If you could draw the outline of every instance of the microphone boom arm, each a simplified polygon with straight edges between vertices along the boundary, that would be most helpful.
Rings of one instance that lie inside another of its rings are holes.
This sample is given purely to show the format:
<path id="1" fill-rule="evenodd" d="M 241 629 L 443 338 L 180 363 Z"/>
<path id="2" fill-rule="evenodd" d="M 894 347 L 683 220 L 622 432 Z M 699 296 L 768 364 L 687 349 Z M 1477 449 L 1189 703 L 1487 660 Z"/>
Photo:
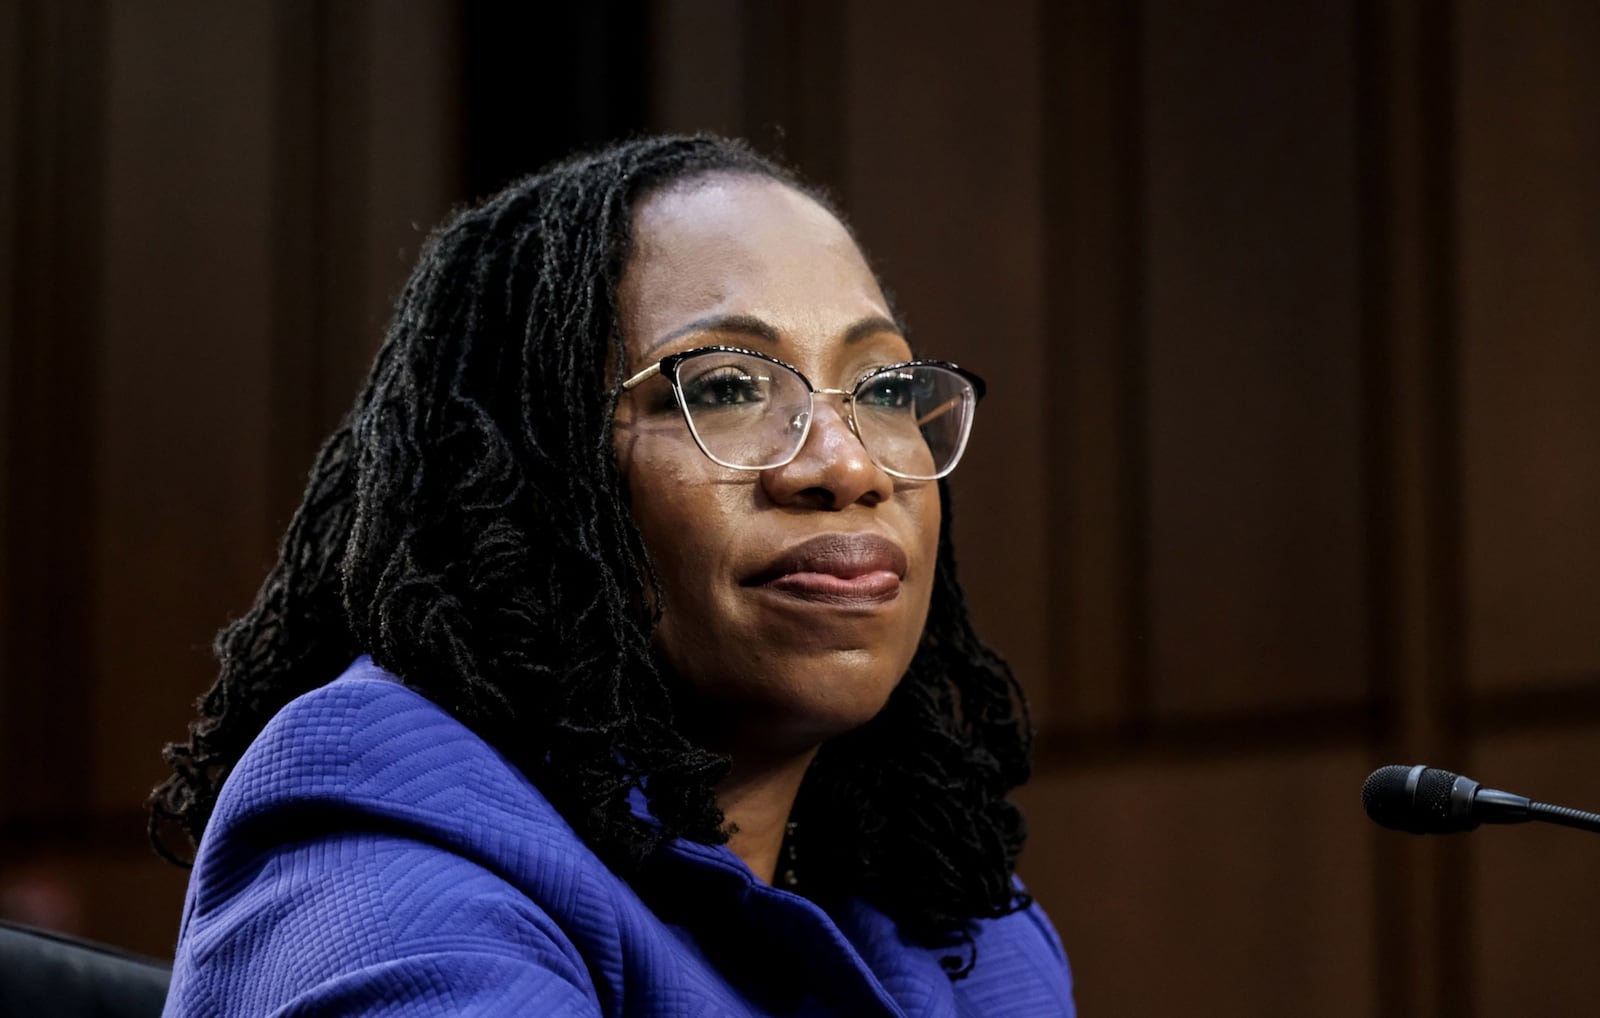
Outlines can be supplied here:
<path id="1" fill-rule="evenodd" d="M 1532 802 L 1529 808 L 1530 818 L 1542 821 L 1593 832 L 1600 832 L 1600 813 L 1587 812 L 1568 807 L 1538 802 Z"/>

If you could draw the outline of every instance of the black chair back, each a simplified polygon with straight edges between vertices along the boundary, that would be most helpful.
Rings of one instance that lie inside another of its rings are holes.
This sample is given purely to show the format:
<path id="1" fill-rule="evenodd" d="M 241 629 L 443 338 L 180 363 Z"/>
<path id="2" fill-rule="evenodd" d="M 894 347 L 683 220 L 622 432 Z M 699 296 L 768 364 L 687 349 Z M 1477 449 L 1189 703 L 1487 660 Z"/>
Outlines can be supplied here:
<path id="1" fill-rule="evenodd" d="M 23 1018 L 159 1018 L 170 981 L 170 967 L 149 959 L 68 936 L 0 921 L 0 1016 Z"/>

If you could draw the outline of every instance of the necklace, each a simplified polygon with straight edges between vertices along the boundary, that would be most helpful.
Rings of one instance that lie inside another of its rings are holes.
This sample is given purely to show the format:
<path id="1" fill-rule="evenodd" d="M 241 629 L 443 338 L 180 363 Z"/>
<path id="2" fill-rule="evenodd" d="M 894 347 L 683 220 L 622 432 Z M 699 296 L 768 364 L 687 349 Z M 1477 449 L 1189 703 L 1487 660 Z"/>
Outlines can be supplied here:
<path id="1" fill-rule="evenodd" d="M 780 855 L 778 882 L 785 889 L 795 892 L 799 883 L 796 866 L 797 858 L 795 839 L 798 824 L 793 820 L 786 822 L 784 840 Z"/>

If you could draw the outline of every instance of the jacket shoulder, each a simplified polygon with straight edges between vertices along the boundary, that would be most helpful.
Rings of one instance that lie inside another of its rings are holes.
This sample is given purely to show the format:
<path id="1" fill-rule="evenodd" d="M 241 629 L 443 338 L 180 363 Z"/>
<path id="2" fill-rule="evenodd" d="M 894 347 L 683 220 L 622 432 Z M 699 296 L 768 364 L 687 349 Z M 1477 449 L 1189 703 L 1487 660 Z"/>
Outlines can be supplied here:
<path id="1" fill-rule="evenodd" d="M 207 1000 L 295 1001 L 315 1011 L 335 1000 L 434 1000 L 447 1013 L 481 1013 L 455 1006 L 480 994 L 499 1003 L 482 1013 L 520 1013 L 536 998 L 546 1014 L 590 1013 L 596 993 L 589 967 L 614 951 L 618 882 L 521 771 L 444 709 L 369 663 L 359 662 L 341 677 L 290 702 L 267 724 L 228 777 L 200 845 L 185 912 L 174 978 L 174 998 L 191 1002 L 170 1013 L 205 1013 Z M 577 1009 L 544 1007 L 557 998 Z M 594 959 L 581 953 L 573 937 L 583 940 Z M 521 987 L 508 998 L 495 987 Z"/>
<path id="2" fill-rule="evenodd" d="M 338 679 L 290 701 L 262 730 L 226 780 L 210 826 L 240 828 L 262 815 L 290 808 L 344 807 L 399 821 L 415 820 L 462 829 L 503 821 L 508 813 L 524 824 L 533 819 L 571 830 L 539 790 L 505 757 L 441 707 L 362 658 Z"/>
<path id="3" fill-rule="evenodd" d="M 248 868 L 249 862 L 292 842 L 365 832 L 393 835 L 440 849 L 502 875 L 532 895 L 548 891 L 563 899 L 581 885 L 613 883 L 616 879 L 537 787 L 510 761 L 444 709 L 363 659 L 339 678 L 290 702 L 268 723 L 227 778 L 201 842 L 195 873 L 200 894 L 227 894 L 227 872 Z"/>

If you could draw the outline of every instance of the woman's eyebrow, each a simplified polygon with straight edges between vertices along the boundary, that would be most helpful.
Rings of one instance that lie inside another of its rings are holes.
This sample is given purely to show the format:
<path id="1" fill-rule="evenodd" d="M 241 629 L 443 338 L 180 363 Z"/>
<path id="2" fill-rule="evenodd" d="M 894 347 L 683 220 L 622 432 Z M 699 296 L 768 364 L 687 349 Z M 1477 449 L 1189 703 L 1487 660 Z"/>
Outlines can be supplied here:
<path id="1" fill-rule="evenodd" d="M 844 344 L 852 344 L 868 336 L 882 332 L 889 332 L 903 337 L 904 330 L 899 324 L 887 318 L 880 316 L 871 316 L 855 322 L 844 334 L 843 338 Z"/>
<path id="2" fill-rule="evenodd" d="M 752 315 L 742 314 L 724 314 L 708 316 L 694 320 L 667 333 L 653 342 L 644 354 L 648 357 L 663 346 L 680 337 L 698 332 L 720 332 L 744 335 L 774 346 L 781 342 L 780 332 L 769 323 Z M 853 323 L 843 334 L 842 339 L 845 344 L 852 344 L 870 335 L 885 332 L 901 334 L 903 330 L 896 322 L 882 316 L 870 316 Z"/>
<path id="3" fill-rule="evenodd" d="M 647 356 L 653 354 L 655 350 L 680 337 L 698 332 L 723 332 L 741 334 L 776 346 L 782 341 L 778 330 L 768 323 L 754 316 L 743 314 L 724 314 L 703 317 L 692 321 L 665 334 L 652 343 L 646 352 Z"/>

